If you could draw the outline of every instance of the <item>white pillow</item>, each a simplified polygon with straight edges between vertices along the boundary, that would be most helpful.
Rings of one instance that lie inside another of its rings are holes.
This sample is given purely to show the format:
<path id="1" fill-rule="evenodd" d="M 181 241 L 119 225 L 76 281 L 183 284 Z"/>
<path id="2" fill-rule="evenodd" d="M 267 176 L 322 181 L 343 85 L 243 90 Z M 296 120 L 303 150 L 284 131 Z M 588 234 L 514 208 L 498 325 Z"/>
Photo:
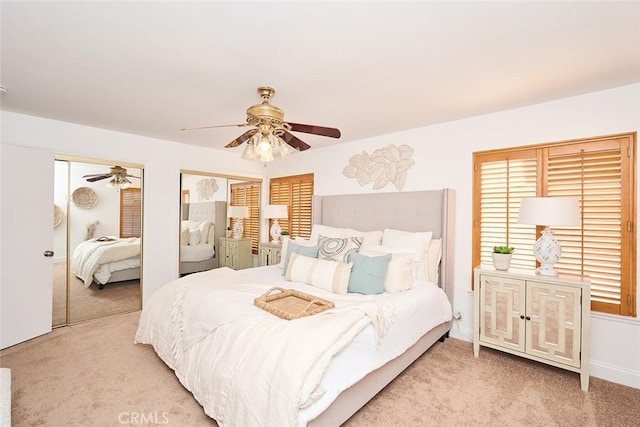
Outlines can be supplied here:
<path id="1" fill-rule="evenodd" d="M 205 220 L 200 223 L 197 228 L 200 232 L 201 238 L 201 243 L 207 243 L 208 233 L 209 235 L 209 229 L 211 225 L 211 221 Z"/>
<path id="2" fill-rule="evenodd" d="M 201 235 L 200 230 L 196 229 L 194 230 L 189 230 L 189 232 L 188 245 L 193 246 L 197 245 L 200 243 L 201 239 Z"/>
<path id="3" fill-rule="evenodd" d="M 428 279 L 429 281 L 437 284 L 439 280 L 439 265 L 441 260 L 442 254 L 442 237 L 437 239 L 431 239 L 427 251 L 427 267 Z"/>
<path id="4" fill-rule="evenodd" d="M 417 281 L 428 281 L 427 270 L 427 249 L 432 236 L 432 232 L 410 232 L 388 229 L 384 229 L 382 240 L 382 245 L 387 247 L 404 248 L 414 249 L 416 256 L 416 263 Z"/>
<path id="5" fill-rule="evenodd" d="M 296 253 L 292 253 L 289 262 L 285 276 L 285 280 L 305 283 L 336 294 L 346 294 L 353 264 L 351 263 L 345 263 L 307 257 Z"/>
<path id="6" fill-rule="evenodd" d="M 391 253 L 392 257 L 388 265 L 387 273 L 384 284 L 384 290 L 387 292 L 397 292 L 409 290 L 413 287 L 414 277 L 414 252 L 395 252 L 391 247 L 389 252 L 383 246 L 377 246 L 377 248 L 372 246 L 368 247 L 363 246 L 359 251 L 360 254 L 367 256 L 378 256 Z"/>
<path id="7" fill-rule="evenodd" d="M 280 262 L 278 264 L 278 268 L 284 269 L 285 259 L 286 261 L 286 256 L 288 248 L 288 244 L 291 240 L 290 238 L 282 239 L 281 250 L 280 252 L 281 256 Z M 316 245 L 316 243 L 310 240 L 298 237 L 293 240 L 296 245 L 311 247 Z"/>
<path id="8" fill-rule="evenodd" d="M 380 245 L 382 241 L 383 231 L 375 231 L 365 232 L 349 228 L 345 228 L 347 229 L 343 229 L 343 235 L 340 237 L 363 237 L 362 245 L 369 246 Z"/>
<path id="9" fill-rule="evenodd" d="M 347 237 L 343 235 L 343 228 L 337 228 L 319 224 L 313 224 L 312 230 L 310 238 L 311 241 L 317 241 L 320 235 L 327 237 Z"/>
<path id="10" fill-rule="evenodd" d="M 181 229 L 180 241 L 181 245 L 188 245 L 189 241 L 189 231 L 188 227 L 185 227 Z"/>

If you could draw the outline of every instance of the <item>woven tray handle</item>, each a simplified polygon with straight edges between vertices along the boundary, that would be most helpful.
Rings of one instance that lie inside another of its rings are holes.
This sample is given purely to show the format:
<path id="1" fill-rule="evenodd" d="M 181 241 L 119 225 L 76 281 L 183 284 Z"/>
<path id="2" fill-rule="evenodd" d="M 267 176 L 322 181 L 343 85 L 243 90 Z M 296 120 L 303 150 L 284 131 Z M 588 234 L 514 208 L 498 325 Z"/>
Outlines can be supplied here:
<path id="1" fill-rule="evenodd" d="M 271 295 L 273 291 L 280 291 L 280 293 L 284 293 L 286 290 L 283 288 L 281 287 L 275 286 L 271 288 L 261 297 L 264 298 L 265 298 Z"/>
<path id="2" fill-rule="evenodd" d="M 327 304 L 322 301 L 316 299 L 312 299 L 303 310 L 302 313 L 308 313 L 310 308 L 314 305 L 323 306 L 327 306 Z"/>

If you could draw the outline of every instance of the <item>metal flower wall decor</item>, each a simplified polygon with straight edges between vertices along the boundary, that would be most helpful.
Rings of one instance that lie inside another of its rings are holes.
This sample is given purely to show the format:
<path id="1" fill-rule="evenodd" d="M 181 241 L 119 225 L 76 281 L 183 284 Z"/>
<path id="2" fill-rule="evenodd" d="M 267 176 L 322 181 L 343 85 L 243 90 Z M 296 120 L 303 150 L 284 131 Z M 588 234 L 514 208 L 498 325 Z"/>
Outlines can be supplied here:
<path id="1" fill-rule="evenodd" d="M 349 164 L 343 169 L 343 175 L 349 178 L 355 178 L 362 187 L 373 182 L 373 189 L 378 190 L 383 188 L 391 182 L 398 190 L 402 190 L 407 178 L 407 171 L 416 163 L 412 158 L 414 149 L 407 145 L 403 145 L 397 146 L 390 144 L 382 148 L 375 150 L 370 156 L 365 150 L 360 154 L 353 155 L 349 160 Z"/>
<path id="2" fill-rule="evenodd" d="M 196 183 L 196 190 L 198 194 L 198 200 L 208 200 L 212 198 L 214 193 L 219 189 L 216 179 L 212 178 L 203 178 Z"/>

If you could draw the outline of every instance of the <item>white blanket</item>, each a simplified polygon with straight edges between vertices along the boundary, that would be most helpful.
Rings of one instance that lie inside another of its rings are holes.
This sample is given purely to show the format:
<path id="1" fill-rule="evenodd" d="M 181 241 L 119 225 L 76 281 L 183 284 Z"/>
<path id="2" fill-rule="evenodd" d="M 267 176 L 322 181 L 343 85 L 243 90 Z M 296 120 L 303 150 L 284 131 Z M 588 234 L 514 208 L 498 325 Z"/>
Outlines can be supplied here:
<path id="1" fill-rule="evenodd" d="M 140 256 L 140 238 L 117 239 L 113 241 L 98 242 L 94 239 L 88 240 L 80 244 L 75 248 L 72 259 L 72 270 L 73 274 L 83 280 L 86 287 L 90 286 L 93 280 L 94 273 L 103 265 L 108 263 Z"/>
<path id="2" fill-rule="evenodd" d="M 262 283 L 227 268 L 223 268 L 200 274 L 189 275 L 164 287 L 154 294 L 143 310 L 135 342 L 154 344 L 155 328 L 163 322 L 153 318 L 157 316 L 170 316 L 170 338 L 161 336 L 161 340 L 171 339 L 172 355 L 160 354 L 175 371 L 179 379 L 204 407 L 206 413 L 216 419 L 221 426 L 251 426 L 260 425 L 295 426 L 299 409 L 310 404 L 323 394 L 318 385 L 333 356 L 342 350 L 367 324 L 373 324 L 378 341 L 382 339 L 393 318 L 394 304 L 385 296 L 335 296 L 336 308 L 319 314 L 289 321 L 281 319 L 255 306 L 253 300 L 268 290 L 272 284 Z M 167 310 L 170 301 L 173 309 Z"/>

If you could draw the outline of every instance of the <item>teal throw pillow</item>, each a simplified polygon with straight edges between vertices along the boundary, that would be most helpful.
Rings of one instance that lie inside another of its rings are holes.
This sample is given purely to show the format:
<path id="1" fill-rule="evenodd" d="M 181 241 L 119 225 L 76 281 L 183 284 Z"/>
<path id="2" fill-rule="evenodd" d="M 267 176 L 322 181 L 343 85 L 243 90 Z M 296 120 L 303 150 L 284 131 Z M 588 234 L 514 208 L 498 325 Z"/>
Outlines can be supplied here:
<path id="1" fill-rule="evenodd" d="M 381 256 L 367 257 L 356 252 L 352 252 L 349 256 L 348 261 L 353 264 L 348 287 L 348 293 L 358 293 L 368 295 L 379 294 L 384 291 L 384 285 L 389 263 L 393 254 L 386 254 Z"/>
<path id="2" fill-rule="evenodd" d="M 299 245 L 291 241 L 290 240 L 287 246 L 287 251 L 284 262 L 282 275 L 285 277 L 288 266 L 291 254 L 294 253 L 308 257 L 317 258 L 319 247 L 320 246 L 316 245 L 311 247 Z"/>

